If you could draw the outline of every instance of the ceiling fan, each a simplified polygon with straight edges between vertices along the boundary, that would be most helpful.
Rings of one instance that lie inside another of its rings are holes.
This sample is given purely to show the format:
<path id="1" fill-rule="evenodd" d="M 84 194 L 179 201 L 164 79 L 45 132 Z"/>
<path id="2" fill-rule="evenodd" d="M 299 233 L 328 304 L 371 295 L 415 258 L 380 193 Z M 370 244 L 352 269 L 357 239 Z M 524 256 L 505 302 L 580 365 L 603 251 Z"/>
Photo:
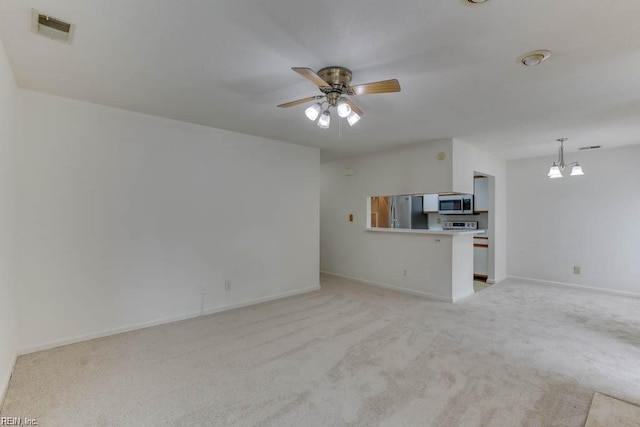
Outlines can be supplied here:
<path id="1" fill-rule="evenodd" d="M 282 104 L 276 107 L 287 108 L 313 101 L 318 101 L 305 110 L 305 114 L 310 120 L 315 121 L 319 115 L 318 126 L 322 128 L 328 128 L 330 123 L 330 116 L 329 107 L 335 107 L 340 117 L 346 118 L 351 127 L 359 121 L 363 114 L 362 110 L 347 96 L 399 92 L 401 88 L 397 79 L 393 79 L 351 86 L 352 73 L 348 68 L 337 66 L 330 66 L 315 72 L 309 68 L 299 67 L 292 67 L 292 70 L 314 83 L 323 94 L 300 99 Z"/>

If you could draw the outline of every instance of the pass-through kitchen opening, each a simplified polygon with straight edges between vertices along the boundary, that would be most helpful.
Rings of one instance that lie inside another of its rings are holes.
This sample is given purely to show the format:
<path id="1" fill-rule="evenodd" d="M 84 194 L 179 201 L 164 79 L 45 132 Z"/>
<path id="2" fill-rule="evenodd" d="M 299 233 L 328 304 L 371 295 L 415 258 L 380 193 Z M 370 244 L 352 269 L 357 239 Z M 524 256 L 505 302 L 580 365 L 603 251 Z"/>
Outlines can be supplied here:
<path id="1" fill-rule="evenodd" d="M 417 194 L 385 195 L 378 195 L 368 198 L 369 223 L 366 228 L 390 230 L 420 230 L 462 232 L 467 231 L 484 230 L 484 233 L 473 235 L 473 276 L 475 288 L 482 290 L 492 283 L 492 268 L 490 268 L 491 238 L 492 209 L 494 189 L 493 177 L 480 173 L 474 173 L 474 194 L 463 194 L 450 192 Z"/>

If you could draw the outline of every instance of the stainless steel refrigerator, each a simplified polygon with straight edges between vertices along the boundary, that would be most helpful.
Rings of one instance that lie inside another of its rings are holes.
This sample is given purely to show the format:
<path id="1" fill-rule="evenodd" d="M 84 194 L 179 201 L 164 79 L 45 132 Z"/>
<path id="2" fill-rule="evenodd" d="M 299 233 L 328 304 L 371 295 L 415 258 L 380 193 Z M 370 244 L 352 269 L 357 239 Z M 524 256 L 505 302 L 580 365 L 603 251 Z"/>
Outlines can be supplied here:
<path id="1" fill-rule="evenodd" d="M 428 228 L 427 216 L 423 212 L 423 196 L 418 196 L 405 195 L 401 196 L 394 196 L 390 197 L 390 214 L 389 216 L 390 228 L 424 229 Z"/>

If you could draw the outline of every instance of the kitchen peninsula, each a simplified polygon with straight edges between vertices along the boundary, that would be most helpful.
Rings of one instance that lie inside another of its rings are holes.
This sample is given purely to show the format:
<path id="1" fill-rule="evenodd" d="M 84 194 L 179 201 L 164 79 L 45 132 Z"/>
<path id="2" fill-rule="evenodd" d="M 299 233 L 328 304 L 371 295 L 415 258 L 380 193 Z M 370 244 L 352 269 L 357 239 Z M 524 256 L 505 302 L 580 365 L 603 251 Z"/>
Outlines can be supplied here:
<path id="1" fill-rule="evenodd" d="M 388 254 L 385 261 L 375 267 L 375 276 L 385 276 L 385 281 L 376 283 L 381 286 L 446 302 L 455 302 L 474 294 L 473 284 L 474 252 L 474 236 L 485 234 L 485 229 L 442 230 L 444 222 L 427 220 L 426 200 L 428 195 L 405 195 L 403 196 L 381 196 L 367 198 L 367 222 L 364 230 L 370 242 L 368 252 L 371 257 L 380 259 L 383 253 Z M 406 203 L 406 207 L 394 199 L 413 199 L 413 203 Z M 437 211 L 431 214 L 438 217 Z M 472 222 L 476 227 L 478 222 Z"/>
<path id="2" fill-rule="evenodd" d="M 463 231 L 374 228 L 366 228 L 364 231 L 371 241 L 371 255 L 375 257 L 378 250 L 396 255 L 387 257 L 386 262 L 376 267 L 377 272 L 386 276 L 384 283 L 376 283 L 380 286 L 447 302 L 455 302 L 474 294 L 473 283 L 473 235 L 483 234 L 485 230 L 467 230 Z"/>

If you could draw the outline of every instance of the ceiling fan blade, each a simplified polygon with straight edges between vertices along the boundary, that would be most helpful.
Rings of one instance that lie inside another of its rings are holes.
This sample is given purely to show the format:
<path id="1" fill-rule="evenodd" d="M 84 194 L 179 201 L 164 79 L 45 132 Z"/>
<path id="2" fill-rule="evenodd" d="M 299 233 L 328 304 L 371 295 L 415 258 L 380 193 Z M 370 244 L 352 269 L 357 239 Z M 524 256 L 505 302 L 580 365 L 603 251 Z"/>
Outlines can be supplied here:
<path id="1" fill-rule="evenodd" d="M 362 117 L 364 113 L 363 112 L 354 102 L 349 99 L 345 97 L 342 97 L 347 104 L 351 107 L 352 111 L 359 115 L 358 116 Z"/>
<path id="2" fill-rule="evenodd" d="M 397 92 L 401 91 L 400 85 L 397 79 L 392 79 L 388 80 L 375 82 L 353 86 L 350 89 L 354 95 L 375 94 Z"/>
<path id="3" fill-rule="evenodd" d="M 309 68 L 301 67 L 292 67 L 292 70 L 296 72 L 309 80 L 319 87 L 330 87 L 330 85 L 316 74 L 314 71 Z"/>
<path id="4" fill-rule="evenodd" d="M 289 102 L 278 105 L 277 106 L 277 107 L 284 108 L 292 107 L 298 105 L 312 101 L 321 98 L 321 96 L 313 96 L 305 98 L 304 98 Z"/>

